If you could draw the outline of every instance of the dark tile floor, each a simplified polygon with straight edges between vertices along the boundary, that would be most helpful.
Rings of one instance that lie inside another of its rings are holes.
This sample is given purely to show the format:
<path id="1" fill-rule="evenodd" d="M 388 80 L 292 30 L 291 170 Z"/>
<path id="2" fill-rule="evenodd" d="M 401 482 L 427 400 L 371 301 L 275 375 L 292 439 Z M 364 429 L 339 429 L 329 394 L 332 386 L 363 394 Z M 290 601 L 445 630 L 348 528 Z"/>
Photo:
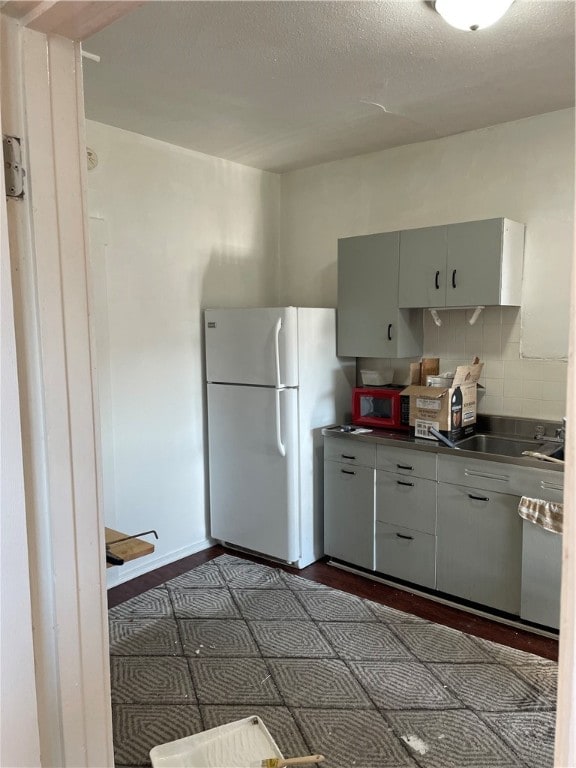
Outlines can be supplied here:
<path id="1" fill-rule="evenodd" d="M 403 768 L 410 765 L 425 768 L 504 768 L 508 766 L 544 768 L 553 764 L 556 664 L 544 656 L 555 656 L 554 640 L 536 638 L 536 646 L 547 653 L 539 656 L 517 647 L 530 645 L 529 633 L 514 631 L 515 645 L 497 645 L 485 636 L 491 621 L 473 622 L 476 633 L 463 633 L 426 615 L 433 609 L 403 593 L 404 607 L 400 608 L 400 597 L 365 585 L 361 597 L 306 578 L 292 571 L 229 554 L 217 547 L 196 560 L 195 566 L 160 583 L 166 572 L 147 578 L 144 593 L 133 584 L 131 598 L 123 586 L 110 591 L 110 646 L 116 766 L 148 766 L 150 747 L 256 713 L 263 719 L 285 755 L 321 752 L 326 755 L 326 768 Z M 448 619 L 462 612 L 449 609 Z M 324 581 L 331 579 L 319 569 Z"/>

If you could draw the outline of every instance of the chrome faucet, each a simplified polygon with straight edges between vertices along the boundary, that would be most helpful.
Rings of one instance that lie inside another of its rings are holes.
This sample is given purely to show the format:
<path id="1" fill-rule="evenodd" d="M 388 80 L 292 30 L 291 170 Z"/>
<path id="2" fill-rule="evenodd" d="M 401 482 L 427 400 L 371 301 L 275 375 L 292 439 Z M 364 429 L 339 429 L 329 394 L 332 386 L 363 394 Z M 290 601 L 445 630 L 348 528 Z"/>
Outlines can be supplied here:
<path id="1" fill-rule="evenodd" d="M 567 421 L 566 417 L 563 417 L 562 422 L 562 427 L 556 429 L 555 434 L 556 438 L 557 438 L 563 443 L 565 442 L 566 430 L 566 425 Z"/>

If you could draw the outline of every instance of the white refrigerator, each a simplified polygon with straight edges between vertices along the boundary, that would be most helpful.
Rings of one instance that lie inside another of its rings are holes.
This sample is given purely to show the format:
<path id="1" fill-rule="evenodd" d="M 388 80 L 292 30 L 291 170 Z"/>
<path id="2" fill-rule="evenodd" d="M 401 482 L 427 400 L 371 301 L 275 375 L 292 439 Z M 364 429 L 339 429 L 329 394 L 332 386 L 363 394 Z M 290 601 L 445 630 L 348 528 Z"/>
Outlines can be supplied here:
<path id="1" fill-rule="evenodd" d="M 336 313 L 335 309 L 284 307 L 244 309 L 210 309 L 205 311 L 205 340 L 208 422 L 211 537 L 240 548 L 302 567 L 323 556 L 323 461 L 321 426 L 343 422 L 349 413 L 354 368 L 352 360 L 336 358 Z"/>

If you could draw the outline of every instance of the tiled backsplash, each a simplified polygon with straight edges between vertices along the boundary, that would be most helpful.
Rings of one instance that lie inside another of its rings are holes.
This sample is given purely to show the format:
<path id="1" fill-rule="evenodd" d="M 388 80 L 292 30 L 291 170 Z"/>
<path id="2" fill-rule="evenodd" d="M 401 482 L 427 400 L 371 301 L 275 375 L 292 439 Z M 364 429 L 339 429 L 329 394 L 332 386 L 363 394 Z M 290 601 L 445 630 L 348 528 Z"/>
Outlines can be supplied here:
<path id="1" fill-rule="evenodd" d="M 437 327 L 428 311 L 424 313 L 424 357 L 440 357 L 440 372 L 453 371 L 457 365 L 470 363 L 476 354 L 485 363 L 480 383 L 486 388 L 479 398 L 478 409 L 480 413 L 559 420 L 565 415 L 567 362 L 562 360 L 546 360 L 526 359 L 520 358 L 521 324 L 521 309 L 514 307 L 487 307 L 471 327 L 468 321 L 474 310 L 449 310 L 438 312 L 443 324 Z M 395 370 L 395 382 L 403 383 L 408 373 L 410 359 L 379 359 L 363 358 L 358 360 L 358 370 L 365 368 L 376 370 L 391 367 Z"/>

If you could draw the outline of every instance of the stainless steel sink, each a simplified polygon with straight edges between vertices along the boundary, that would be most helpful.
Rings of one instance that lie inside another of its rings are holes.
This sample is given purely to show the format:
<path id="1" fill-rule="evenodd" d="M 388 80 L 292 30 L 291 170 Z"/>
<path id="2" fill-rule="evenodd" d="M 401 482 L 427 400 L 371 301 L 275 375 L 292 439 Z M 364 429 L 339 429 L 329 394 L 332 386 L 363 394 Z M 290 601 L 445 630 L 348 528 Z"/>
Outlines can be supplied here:
<path id="1" fill-rule="evenodd" d="M 547 456 L 564 461 L 564 444 L 552 443 L 546 443 L 541 447 L 540 452 Z"/>
<path id="2" fill-rule="evenodd" d="M 521 457 L 526 450 L 539 452 L 546 441 L 537 441 L 533 439 L 525 439 L 499 436 L 487 434 L 477 434 L 456 443 L 459 449 L 484 453 L 514 457 Z"/>

